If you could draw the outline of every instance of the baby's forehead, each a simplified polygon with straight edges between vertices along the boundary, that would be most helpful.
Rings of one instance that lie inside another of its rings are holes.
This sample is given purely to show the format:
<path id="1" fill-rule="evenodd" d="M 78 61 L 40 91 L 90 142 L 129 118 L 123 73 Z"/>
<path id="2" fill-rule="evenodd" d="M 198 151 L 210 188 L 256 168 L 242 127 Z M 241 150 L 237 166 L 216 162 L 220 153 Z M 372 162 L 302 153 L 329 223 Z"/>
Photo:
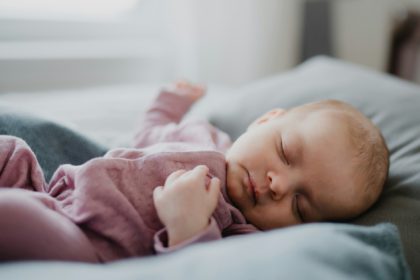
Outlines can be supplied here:
<path id="1" fill-rule="evenodd" d="M 359 113 L 357 110 L 351 107 L 347 107 L 346 105 L 338 105 L 326 103 L 309 103 L 290 108 L 286 111 L 295 117 L 300 118 L 315 117 L 313 116 L 323 117 L 328 119 L 333 117 L 337 118 L 347 116 L 355 116 Z M 341 121 L 346 121 L 343 117 Z"/>
<path id="2" fill-rule="evenodd" d="M 362 127 L 369 127 L 370 125 L 362 114 L 356 111 L 332 107 L 323 107 L 301 106 L 299 107 L 293 108 L 288 112 L 291 124 L 292 124 L 291 128 L 296 129 L 303 128 L 302 133 L 306 134 L 305 131 L 312 128 L 317 128 L 319 133 L 323 133 L 326 135 L 337 136 L 341 135 L 344 136 L 350 140 L 354 139 L 353 134 L 358 135 L 360 131 L 363 131 Z"/>
<path id="3" fill-rule="evenodd" d="M 294 110 L 290 111 L 289 120 L 290 128 L 296 130 L 300 130 L 304 135 L 307 132 L 312 132 L 313 128 L 316 128 L 319 135 L 323 133 L 327 135 L 345 133 L 349 132 L 352 120 L 352 116 L 349 115 L 343 112 L 332 110 L 327 109 L 311 110 L 306 110 L 304 107 L 303 110 Z"/>
<path id="4" fill-rule="evenodd" d="M 286 111 L 294 112 L 310 114 L 323 113 L 330 114 L 345 115 L 356 116 L 360 116 L 363 114 L 359 110 L 350 104 L 342 101 L 331 99 L 327 99 L 329 100 L 324 100 L 307 103 L 295 106 L 288 109 Z"/>

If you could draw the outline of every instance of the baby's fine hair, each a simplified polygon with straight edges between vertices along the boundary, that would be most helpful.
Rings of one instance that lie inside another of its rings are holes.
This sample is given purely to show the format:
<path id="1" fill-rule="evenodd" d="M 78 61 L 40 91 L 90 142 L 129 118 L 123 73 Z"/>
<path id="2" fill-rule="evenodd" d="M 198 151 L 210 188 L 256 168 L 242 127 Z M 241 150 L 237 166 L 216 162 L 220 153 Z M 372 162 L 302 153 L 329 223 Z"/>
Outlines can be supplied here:
<path id="1" fill-rule="evenodd" d="M 297 108 L 301 110 L 315 111 L 322 110 L 333 113 L 335 117 L 342 119 L 343 123 L 347 124 L 347 128 L 350 142 L 354 147 L 356 171 L 355 175 L 360 178 L 365 192 L 364 201 L 360 201 L 366 205 L 365 210 L 369 208 L 377 199 L 381 193 L 388 175 L 389 165 L 389 152 L 384 138 L 378 127 L 374 125 L 372 121 L 351 105 L 341 101 L 335 100 L 323 100 L 316 102 L 306 104 Z"/>

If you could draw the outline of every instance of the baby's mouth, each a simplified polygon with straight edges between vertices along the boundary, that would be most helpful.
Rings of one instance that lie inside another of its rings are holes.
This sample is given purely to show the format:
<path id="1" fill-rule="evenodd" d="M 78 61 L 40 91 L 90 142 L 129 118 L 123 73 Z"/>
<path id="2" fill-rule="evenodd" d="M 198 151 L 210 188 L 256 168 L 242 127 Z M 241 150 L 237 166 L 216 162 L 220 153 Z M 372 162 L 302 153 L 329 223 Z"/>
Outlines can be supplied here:
<path id="1" fill-rule="evenodd" d="M 250 174 L 247 170 L 247 187 L 249 191 L 249 192 L 255 206 L 257 203 L 257 197 L 255 183 L 252 179 Z"/>

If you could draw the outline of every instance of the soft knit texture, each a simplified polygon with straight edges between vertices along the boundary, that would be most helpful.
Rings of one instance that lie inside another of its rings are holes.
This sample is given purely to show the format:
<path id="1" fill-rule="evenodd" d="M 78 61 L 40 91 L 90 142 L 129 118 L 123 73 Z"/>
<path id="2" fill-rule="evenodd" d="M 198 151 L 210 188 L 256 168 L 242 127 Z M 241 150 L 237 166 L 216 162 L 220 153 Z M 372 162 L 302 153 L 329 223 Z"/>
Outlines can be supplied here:
<path id="1" fill-rule="evenodd" d="M 9 136 L 0 136 L 0 186 L 20 188 L 31 190 L 27 194 L 33 196 L 33 191 L 37 192 L 36 198 L 41 200 L 48 207 L 65 216 L 80 227 L 92 244 L 99 260 L 103 262 L 125 258 L 172 251 L 193 243 L 217 239 L 229 235 L 253 232 L 258 229 L 247 223 L 243 215 L 230 202 L 225 190 L 226 168 L 224 153 L 231 143 L 228 136 L 204 121 L 179 122 L 192 104 L 189 99 L 163 90 L 142 121 L 135 138 L 134 148 L 123 148 L 111 150 L 105 156 L 92 159 L 81 166 L 61 165 L 54 174 L 48 185 L 45 181 L 41 168 L 29 146 L 21 139 Z M 198 165 L 208 165 L 210 176 L 220 178 L 222 190 L 217 207 L 206 229 L 190 239 L 173 248 L 167 248 L 166 230 L 159 220 L 153 202 L 152 194 L 155 187 L 163 185 L 168 175 L 179 169 L 191 169 Z"/>

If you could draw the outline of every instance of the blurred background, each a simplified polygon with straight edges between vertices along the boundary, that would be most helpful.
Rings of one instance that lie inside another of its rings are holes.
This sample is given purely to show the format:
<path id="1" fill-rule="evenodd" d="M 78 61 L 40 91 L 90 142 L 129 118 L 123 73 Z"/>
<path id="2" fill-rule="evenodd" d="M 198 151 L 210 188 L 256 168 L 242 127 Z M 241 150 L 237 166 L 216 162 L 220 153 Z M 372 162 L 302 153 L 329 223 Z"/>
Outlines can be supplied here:
<path id="1" fill-rule="evenodd" d="M 287 71 L 310 57 L 320 54 L 329 55 L 383 72 L 388 72 L 408 80 L 420 83 L 420 22 L 419 18 L 420 0 L 88 0 L 0 0 L 0 92 L 29 91 L 38 91 L 121 84 L 142 83 L 162 84 L 180 78 L 186 78 L 193 81 L 226 86 L 242 85 L 267 76 Z"/>

